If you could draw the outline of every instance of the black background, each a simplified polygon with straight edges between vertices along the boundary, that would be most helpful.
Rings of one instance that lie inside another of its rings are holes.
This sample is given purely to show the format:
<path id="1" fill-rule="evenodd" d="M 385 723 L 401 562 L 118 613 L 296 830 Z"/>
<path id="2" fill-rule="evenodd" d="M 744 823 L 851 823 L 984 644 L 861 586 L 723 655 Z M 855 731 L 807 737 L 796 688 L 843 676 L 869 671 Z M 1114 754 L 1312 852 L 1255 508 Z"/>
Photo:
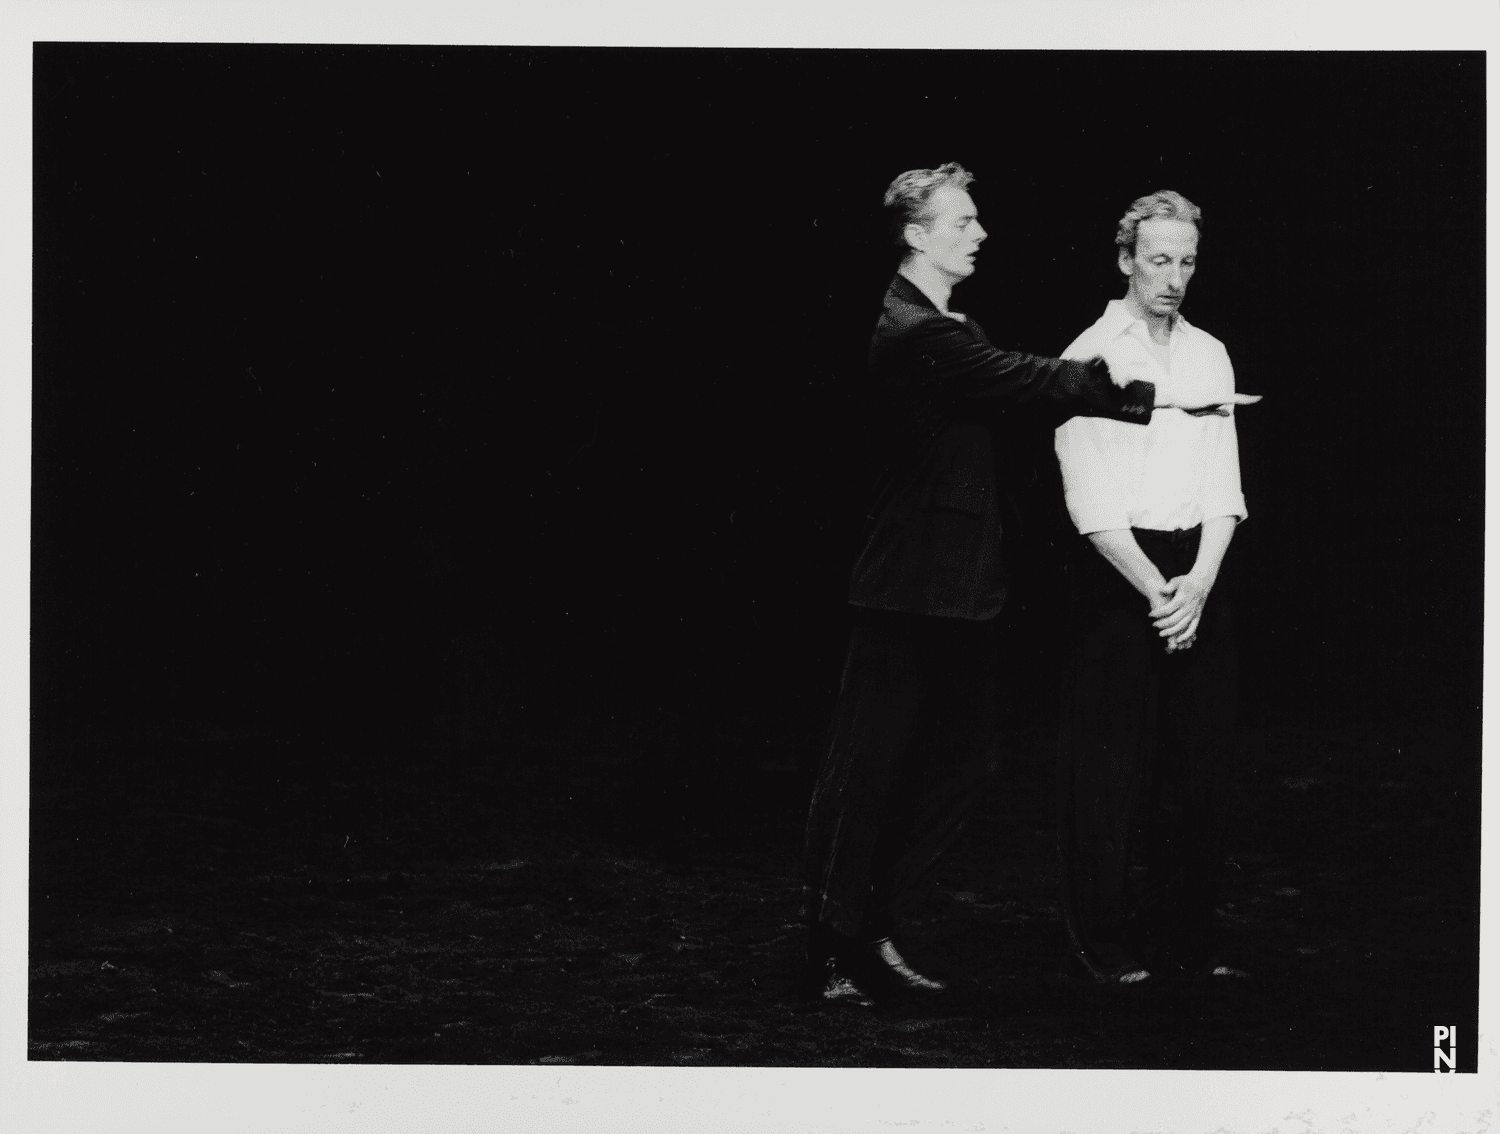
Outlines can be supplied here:
<path id="1" fill-rule="evenodd" d="M 1266 395 L 1238 418 L 1249 519 L 1234 542 L 1246 726 L 1437 728 L 1459 739 L 1429 772 L 1467 789 L 1477 776 L 1482 612 L 1484 61 L 1482 54 L 1024 53 L 94 45 L 36 47 L 32 774 L 191 777 L 197 742 L 221 741 L 267 781 L 282 770 L 374 778 L 410 769 L 453 788 L 477 765 L 502 774 L 517 737 L 626 744 L 642 777 L 673 752 L 700 801 L 745 775 L 746 752 L 810 770 L 837 682 L 845 626 L 842 591 L 868 475 L 855 398 L 872 321 L 894 263 L 879 226 L 880 193 L 898 171 L 957 159 L 968 167 L 989 240 L 955 300 L 1003 346 L 1055 355 L 1121 291 L 1112 242 L 1116 218 L 1139 193 L 1174 187 L 1204 208 L 1201 260 L 1184 313 L 1227 344 L 1241 390 Z M 1020 724 L 1049 728 L 1062 611 L 1048 570 L 1063 530 L 1043 438 L 1033 541 L 1019 552 L 1028 582 L 1012 612 L 1021 670 L 1011 711 Z M 630 806 L 691 826 L 679 795 L 641 793 Z M 1477 848 L 1478 794 L 1449 847 Z"/>

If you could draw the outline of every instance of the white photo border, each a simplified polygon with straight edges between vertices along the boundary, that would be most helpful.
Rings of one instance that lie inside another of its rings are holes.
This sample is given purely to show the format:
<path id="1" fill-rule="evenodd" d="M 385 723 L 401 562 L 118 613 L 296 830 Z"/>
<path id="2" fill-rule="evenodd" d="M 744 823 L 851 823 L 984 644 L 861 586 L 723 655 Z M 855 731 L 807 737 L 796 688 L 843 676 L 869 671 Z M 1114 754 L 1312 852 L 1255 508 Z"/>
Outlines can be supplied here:
<path id="1" fill-rule="evenodd" d="M 1317 3 L 1169 0 L 1014 0 L 991 3 L 908 2 L 606 3 L 317 2 L 146 0 L 11 0 L 0 11 L 0 415 L 0 1109 L 16 1131 L 415 1131 L 888 1131 L 902 1127 L 981 1131 L 1465 1131 L 1490 1130 L 1500 1114 L 1500 1069 L 1495 1042 L 1495 905 L 1482 907 L 1479 1074 L 1006 1070 L 734 1069 L 585 1067 L 303 1066 L 26 1062 L 32 205 L 32 44 L 46 41 L 332 43 L 858 48 L 1288 50 L 1486 50 L 1497 43 L 1500 8 L 1484 2 Z M 1493 881 L 1495 861 L 1495 792 L 1483 802 L 1483 881 Z M 1491 201 L 1489 264 L 1498 225 Z M 1486 721 L 1484 752 L 1492 748 L 1494 728 Z M 1493 430 L 1497 412 L 1492 398 L 1486 424 Z"/>

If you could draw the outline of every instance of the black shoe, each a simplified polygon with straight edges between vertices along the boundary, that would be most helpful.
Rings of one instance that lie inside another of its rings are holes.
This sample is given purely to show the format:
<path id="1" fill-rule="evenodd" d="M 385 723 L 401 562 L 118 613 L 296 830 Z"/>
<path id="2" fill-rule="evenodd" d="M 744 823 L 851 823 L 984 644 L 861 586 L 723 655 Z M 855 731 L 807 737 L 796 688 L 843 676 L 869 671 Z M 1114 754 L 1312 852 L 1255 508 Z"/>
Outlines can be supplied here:
<path id="1" fill-rule="evenodd" d="M 889 937 L 861 943 L 820 922 L 809 927 L 807 960 L 799 984 L 799 997 L 805 1001 L 867 1003 L 872 999 L 887 999 L 902 994 L 936 994 L 948 988 L 945 982 L 927 977 L 911 968 Z"/>
<path id="2" fill-rule="evenodd" d="M 924 976 L 910 967 L 889 937 L 861 945 L 848 974 L 858 983 L 863 978 L 873 991 L 891 993 L 938 993 L 947 989 L 946 982 Z"/>
<path id="3" fill-rule="evenodd" d="M 807 955 L 796 988 L 798 999 L 807 1002 L 849 1002 L 859 999 L 849 991 L 859 992 L 841 969 L 847 968 L 847 961 L 856 951 L 855 941 L 822 922 L 815 922 L 808 926 Z"/>
<path id="4" fill-rule="evenodd" d="M 826 1004 L 845 1005 L 868 1008 L 875 1006 L 875 1000 L 855 983 L 850 977 L 839 972 L 837 966 L 830 966 L 828 977 L 820 995 L 821 1001 Z"/>
<path id="5" fill-rule="evenodd" d="M 847 975 L 840 971 L 839 963 L 831 955 L 817 965 L 808 963 L 798 984 L 798 999 L 810 1004 L 847 1005 L 861 1007 L 874 1007 L 874 1000 Z"/>
<path id="6" fill-rule="evenodd" d="M 1088 959 L 1076 952 L 1067 953 L 1066 968 L 1068 975 L 1093 981 L 1098 984 L 1124 986 L 1137 985 L 1151 980 L 1152 972 L 1133 959 L 1127 959 L 1108 967 Z"/>
<path id="7" fill-rule="evenodd" d="M 1215 961 L 1206 966 L 1205 975 L 1209 978 L 1219 980 L 1250 979 L 1251 973 L 1246 970 Z"/>

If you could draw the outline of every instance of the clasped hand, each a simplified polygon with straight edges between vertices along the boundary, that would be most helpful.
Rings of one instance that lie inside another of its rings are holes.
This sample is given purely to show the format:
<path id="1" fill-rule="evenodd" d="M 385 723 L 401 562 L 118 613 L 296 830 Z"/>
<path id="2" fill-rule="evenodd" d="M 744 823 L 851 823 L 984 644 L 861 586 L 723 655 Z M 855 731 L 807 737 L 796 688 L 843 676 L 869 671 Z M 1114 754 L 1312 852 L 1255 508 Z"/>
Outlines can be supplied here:
<path id="1" fill-rule="evenodd" d="M 1160 588 L 1160 600 L 1149 614 L 1161 636 L 1167 639 L 1166 651 L 1170 653 L 1189 648 L 1193 645 L 1209 592 L 1210 587 L 1194 575 L 1186 574 L 1171 579 Z"/>

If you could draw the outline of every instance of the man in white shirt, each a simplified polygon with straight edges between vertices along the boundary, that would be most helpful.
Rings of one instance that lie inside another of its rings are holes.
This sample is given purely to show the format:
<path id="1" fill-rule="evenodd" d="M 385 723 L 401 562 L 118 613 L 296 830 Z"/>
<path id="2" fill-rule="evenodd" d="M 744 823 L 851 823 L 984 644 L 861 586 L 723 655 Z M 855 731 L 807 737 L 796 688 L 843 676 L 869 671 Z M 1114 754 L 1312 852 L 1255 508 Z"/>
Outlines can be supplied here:
<path id="1" fill-rule="evenodd" d="M 1178 309 L 1195 269 L 1201 212 L 1178 193 L 1165 190 L 1136 200 L 1119 224 L 1117 260 L 1128 290 L 1065 351 L 1064 358 L 1104 357 L 1113 368 L 1147 363 L 1178 405 L 1220 404 L 1210 413 L 1159 409 L 1143 429 L 1100 418 L 1072 417 L 1055 434 L 1067 508 L 1082 538 L 1068 569 L 1076 639 L 1064 684 L 1059 760 L 1059 843 L 1064 916 L 1072 960 L 1099 982 L 1133 983 L 1162 972 L 1237 974 L 1217 961 L 1212 931 L 1219 855 L 1217 785 L 1231 743 L 1236 691 L 1236 653 L 1228 597 L 1214 589 L 1236 526 L 1247 514 L 1240 484 L 1231 364 L 1222 342 L 1184 320 Z M 1137 910 L 1127 910 L 1131 841 L 1139 818 L 1146 833 L 1148 874 Z"/>

